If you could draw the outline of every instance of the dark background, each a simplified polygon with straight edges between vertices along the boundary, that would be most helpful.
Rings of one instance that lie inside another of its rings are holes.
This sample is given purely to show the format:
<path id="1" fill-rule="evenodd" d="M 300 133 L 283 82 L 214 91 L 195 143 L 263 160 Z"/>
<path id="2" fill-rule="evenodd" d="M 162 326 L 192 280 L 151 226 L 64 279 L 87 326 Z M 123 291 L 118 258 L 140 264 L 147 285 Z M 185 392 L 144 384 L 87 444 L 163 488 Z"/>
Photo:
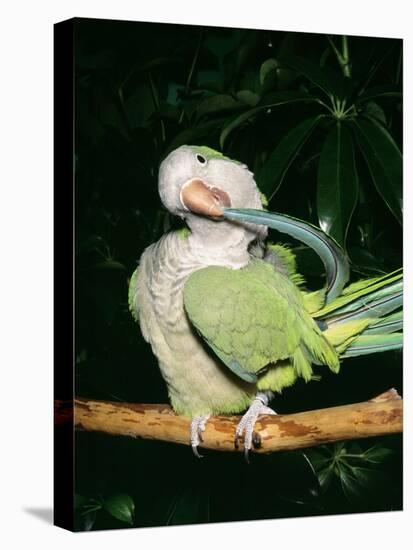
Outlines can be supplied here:
<path id="1" fill-rule="evenodd" d="M 75 24 L 75 85 L 76 351 L 75 394 L 86 398 L 152 403 L 168 403 L 166 388 L 154 357 L 128 312 L 127 284 L 144 248 L 181 223 L 162 209 L 157 191 L 157 170 L 166 153 L 182 144 L 206 144 L 245 164 L 256 174 L 259 185 L 271 199 L 269 209 L 325 226 L 332 217 L 341 223 L 328 229 L 346 249 L 352 262 L 353 279 L 386 272 L 401 266 L 401 172 L 400 155 L 402 131 L 402 42 L 398 40 L 309 34 L 76 19 Z M 252 457 L 248 466 L 240 454 L 205 451 L 205 459 L 196 459 L 188 447 L 82 432 L 76 434 L 76 530 L 225 521 L 402 509 L 401 436 L 393 436 L 321 447 L 313 450 Z M 271 403 L 278 413 L 287 413 L 363 401 L 393 387 L 402 392 L 401 353 L 391 352 L 344 360 L 339 376 L 319 368 L 320 381 L 298 382 Z M 323 283 L 322 267 L 313 252 L 274 233 L 270 238 L 293 245 L 309 288 L 320 288 Z M 323 148 L 333 144 L 338 124 L 345 128 L 347 143 L 335 150 L 342 152 L 345 179 L 333 179 L 337 158 Z M 305 122 L 320 114 L 325 115 L 310 132 Z M 348 64 L 339 58 L 348 46 Z M 367 146 L 359 128 L 368 132 Z M 332 192 L 333 201 L 322 200 Z"/>

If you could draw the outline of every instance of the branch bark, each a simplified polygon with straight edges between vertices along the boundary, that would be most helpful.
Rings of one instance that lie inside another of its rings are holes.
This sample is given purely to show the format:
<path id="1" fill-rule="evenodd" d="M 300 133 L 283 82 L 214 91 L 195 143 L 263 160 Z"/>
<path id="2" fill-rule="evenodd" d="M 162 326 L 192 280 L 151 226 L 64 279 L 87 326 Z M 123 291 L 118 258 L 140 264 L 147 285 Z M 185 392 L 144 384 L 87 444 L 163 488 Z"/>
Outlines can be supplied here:
<path id="1" fill-rule="evenodd" d="M 261 415 L 257 421 L 255 438 L 256 452 L 266 453 L 303 448 L 344 440 L 356 439 L 402 432 L 402 400 L 396 390 L 392 389 L 371 400 L 360 403 L 285 415 Z M 77 397 L 74 403 L 74 425 L 76 429 L 149 439 L 189 445 L 190 418 L 175 415 L 170 406 L 88 400 Z M 222 451 L 236 451 L 234 444 L 234 435 L 236 426 L 240 420 L 240 416 L 215 416 L 208 421 L 200 447 Z M 55 414 L 56 424 L 60 425 L 71 421 L 72 417 L 65 402 L 56 402 Z"/>

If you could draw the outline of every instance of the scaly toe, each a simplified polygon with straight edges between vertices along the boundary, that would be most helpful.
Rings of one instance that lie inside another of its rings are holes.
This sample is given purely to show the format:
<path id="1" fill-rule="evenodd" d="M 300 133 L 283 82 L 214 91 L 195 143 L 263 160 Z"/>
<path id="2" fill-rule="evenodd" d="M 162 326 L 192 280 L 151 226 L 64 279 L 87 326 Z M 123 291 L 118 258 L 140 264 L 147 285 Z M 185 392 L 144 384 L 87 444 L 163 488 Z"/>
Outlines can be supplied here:
<path id="1" fill-rule="evenodd" d="M 192 450 L 194 454 L 198 459 L 204 457 L 198 451 L 198 446 L 203 440 L 202 436 L 202 432 L 204 432 L 206 428 L 206 424 L 211 415 L 205 415 L 203 416 L 196 416 L 192 418 L 190 430 L 190 439 Z"/>
<path id="2" fill-rule="evenodd" d="M 252 403 L 248 410 L 244 415 L 238 425 L 235 432 L 234 443 L 235 448 L 239 449 L 239 439 L 243 437 L 244 443 L 244 456 L 247 463 L 249 463 L 249 453 L 254 443 L 255 448 L 260 447 L 261 439 L 258 433 L 253 431 L 255 424 L 259 415 L 264 414 L 269 414 L 273 415 L 277 413 L 267 406 L 268 401 L 265 395 L 257 394 L 257 398 Z"/>

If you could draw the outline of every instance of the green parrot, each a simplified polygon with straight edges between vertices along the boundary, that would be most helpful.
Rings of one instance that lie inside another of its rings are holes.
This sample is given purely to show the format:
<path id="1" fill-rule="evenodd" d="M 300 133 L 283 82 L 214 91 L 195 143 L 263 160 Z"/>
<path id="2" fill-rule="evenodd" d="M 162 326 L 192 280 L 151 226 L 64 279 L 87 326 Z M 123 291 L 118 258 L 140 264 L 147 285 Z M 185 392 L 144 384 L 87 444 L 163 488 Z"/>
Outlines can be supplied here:
<path id="1" fill-rule="evenodd" d="M 246 460 L 252 447 L 254 424 L 260 414 L 276 414 L 268 405 L 274 394 L 293 384 L 299 377 L 309 382 L 313 377 L 313 365 L 324 365 L 336 373 L 343 357 L 400 348 L 402 344 L 401 325 L 401 275 L 399 271 L 377 278 L 359 281 L 344 288 L 348 278 L 348 262 L 339 247 L 318 229 L 304 222 L 264 211 L 265 201 L 247 167 L 207 147 L 185 145 L 171 152 L 161 164 L 159 171 L 159 191 L 162 202 L 169 212 L 184 219 L 188 227 L 166 234 L 143 252 L 129 285 L 129 308 L 157 359 L 175 414 L 191 417 L 190 440 L 194 454 L 200 458 L 198 450 L 207 421 L 212 415 L 244 413 L 234 433 L 235 447 L 243 437 Z M 327 287 L 311 293 L 303 289 L 303 278 L 297 273 L 294 254 L 284 246 L 265 242 L 269 226 L 286 232 L 313 247 L 324 261 L 327 272 Z"/>

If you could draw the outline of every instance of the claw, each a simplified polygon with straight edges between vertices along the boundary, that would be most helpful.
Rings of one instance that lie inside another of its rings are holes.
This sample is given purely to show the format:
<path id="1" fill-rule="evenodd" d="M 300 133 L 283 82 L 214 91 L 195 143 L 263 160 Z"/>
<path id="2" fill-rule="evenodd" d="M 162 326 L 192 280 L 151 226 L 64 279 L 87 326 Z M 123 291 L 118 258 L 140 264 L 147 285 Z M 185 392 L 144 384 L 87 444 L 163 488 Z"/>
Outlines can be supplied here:
<path id="1" fill-rule="evenodd" d="M 252 437 L 252 442 L 255 449 L 259 449 L 261 446 L 261 437 L 259 433 L 257 432 L 253 432 Z"/>
<path id="2" fill-rule="evenodd" d="M 193 454 L 198 458 L 204 458 L 198 451 L 198 445 L 203 442 L 202 432 L 204 432 L 206 428 L 206 424 L 211 415 L 205 415 L 203 416 L 196 416 L 192 418 L 190 430 L 190 438 Z"/>
<path id="3" fill-rule="evenodd" d="M 264 414 L 278 414 L 267 406 L 268 402 L 268 397 L 264 394 L 258 393 L 248 410 L 243 416 L 236 429 L 234 440 L 234 445 L 237 450 L 239 447 L 239 439 L 243 437 L 244 441 L 244 456 L 247 463 L 249 464 L 249 453 L 253 446 L 258 449 L 261 445 L 261 438 L 258 432 L 252 431 L 259 415 Z"/>
<path id="4" fill-rule="evenodd" d="M 192 445 L 192 449 L 193 453 L 196 457 L 200 459 L 204 457 L 205 456 L 200 454 L 196 445 Z"/>

